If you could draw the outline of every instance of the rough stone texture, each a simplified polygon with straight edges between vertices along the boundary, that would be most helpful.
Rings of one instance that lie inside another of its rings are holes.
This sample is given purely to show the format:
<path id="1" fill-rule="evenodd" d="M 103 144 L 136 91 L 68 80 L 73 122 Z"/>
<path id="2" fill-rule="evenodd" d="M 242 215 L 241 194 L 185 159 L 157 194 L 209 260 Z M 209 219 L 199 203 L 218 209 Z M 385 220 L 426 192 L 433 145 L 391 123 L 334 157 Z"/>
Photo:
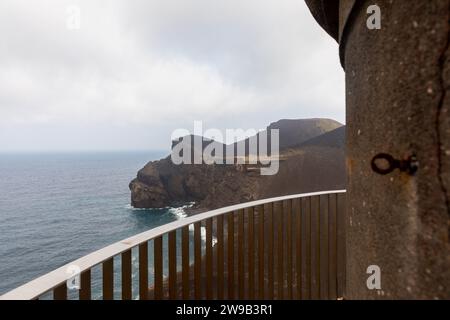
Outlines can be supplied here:
<path id="1" fill-rule="evenodd" d="M 366 9 L 374 1 L 361 1 L 347 22 L 344 47 L 347 91 L 347 159 L 348 189 L 347 212 L 347 287 L 346 297 L 350 299 L 395 298 L 418 299 L 450 299 L 450 254 L 449 231 L 450 165 L 450 120 L 448 112 L 450 101 L 449 41 L 449 0 L 432 0 L 398 1 L 378 0 L 382 15 L 382 30 L 369 30 L 366 26 Z M 399 159 L 415 153 L 420 163 L 419 172 L 414 176 L 396 171 L 384 177 L 371 171 L 370 161 L 375 155 L 382 152 L 388 153 Z M 379 265 L 382 273 L 382 290 L 369 291 L 366 285 L 367 275 L 366 270 L 369 265 Z"/>
<path id="2" fill-rule="evenodd" d="M 340 0 L 339 3 L 339 43 L 341 43 L 345 41 L 342 39 L 345 32 L 345 28 L 347 27 L 347 22 L 351 17 L 352 11 L 355 6 L 357 1 L 355 0 Z"/>

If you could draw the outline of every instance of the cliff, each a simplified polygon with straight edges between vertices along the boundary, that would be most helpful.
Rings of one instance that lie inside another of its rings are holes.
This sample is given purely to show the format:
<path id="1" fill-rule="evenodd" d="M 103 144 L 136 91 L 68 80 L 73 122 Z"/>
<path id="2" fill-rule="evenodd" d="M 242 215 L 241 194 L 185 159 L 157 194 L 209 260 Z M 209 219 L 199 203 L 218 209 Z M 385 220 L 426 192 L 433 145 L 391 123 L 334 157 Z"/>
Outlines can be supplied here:
<path id="1" fill-rule="evenodd" d="M 249 170 L 246 166 L 238 165 L 208 165 L 204 164 L 192 165 L 185 164 L 179 165 L 173 165 L 170 156 L 162 160 L 150 162 L 138 172 L 137 177 L 130 184 L 132 206 L 139 208 L 153 208 L 171 206 L 177 206 L 190 202 L 195 202 L 200 209 L 212 209 L 234 204 L 258 199 L 298 193 L 345 188 L 345 166 L 344 153 L 345 131 L 343 125 L 333 120 L 323 119 L 303 119 L 301 120 L 281 120 L 270 125 L 267 129 L 279 129 L 280 135 L 280 167 L 278 173 L 272 176 L 261 176 L 259 171 Z M 225 146 L 231 148 L 236 146 Z"/>

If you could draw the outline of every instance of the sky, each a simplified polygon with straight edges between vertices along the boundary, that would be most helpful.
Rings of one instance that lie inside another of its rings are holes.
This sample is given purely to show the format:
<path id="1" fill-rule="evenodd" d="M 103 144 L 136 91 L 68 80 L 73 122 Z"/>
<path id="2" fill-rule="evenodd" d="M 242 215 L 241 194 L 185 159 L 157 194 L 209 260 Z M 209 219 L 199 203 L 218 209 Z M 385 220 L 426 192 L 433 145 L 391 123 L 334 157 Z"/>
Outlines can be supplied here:
<path id="1" fill-rule="evenodd" d="M 261 129 L 278 120 L 323 117 L 345 122 L 345 104 L 344 73 L 339 63 L 338 46 L 316 23 L 302 0 L 70 0 L 1 0 L 0 6 L 0 152 L 29 151 L 79 151 L 158 150 L 170 148 L 171 133 L 178 128 L 193 131 L 194 121 L 202 121 L 204 129 Z"/>

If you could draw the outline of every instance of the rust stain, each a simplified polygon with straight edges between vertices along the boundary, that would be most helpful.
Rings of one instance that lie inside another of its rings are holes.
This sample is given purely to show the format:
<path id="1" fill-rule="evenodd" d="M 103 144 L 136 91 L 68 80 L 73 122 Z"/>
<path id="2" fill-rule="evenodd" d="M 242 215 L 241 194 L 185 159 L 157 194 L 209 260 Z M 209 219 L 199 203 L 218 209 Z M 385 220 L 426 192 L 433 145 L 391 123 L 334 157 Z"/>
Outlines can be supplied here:
<path id="1" fill-rule="evenodd" d="M 350 157 L 346 157 L 346 162 L 347 172 L 350 177 L 352 174 L 353 169 L 354 165 L 354 160 L 351 158 Z"/>
<path id="2" fill-rule="evenodd" d="M 404 184 L 408 186 L 412 182 L 412 178 L 414 178 L 410 175 L 405 173 L 402 173 L 398 176 L 400 177 L 399 179 L 401 184 Z"/>

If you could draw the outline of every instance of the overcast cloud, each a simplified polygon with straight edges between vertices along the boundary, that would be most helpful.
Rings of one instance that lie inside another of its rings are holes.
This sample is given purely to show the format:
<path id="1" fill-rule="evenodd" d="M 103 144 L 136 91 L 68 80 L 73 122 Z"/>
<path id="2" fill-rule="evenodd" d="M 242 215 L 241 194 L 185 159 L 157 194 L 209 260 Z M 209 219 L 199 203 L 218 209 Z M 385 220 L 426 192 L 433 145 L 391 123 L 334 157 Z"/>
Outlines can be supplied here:
<path id="1" fill-rule="evenodd" d="M 192 129 L 194 120 L 202 120 L 207 128 L 264 128 L 271 122 L 284 118 L 326 117 L 345 122 L 344 75 L 339 63 L 337 44 L 322 31 L 314 21 L 302 0 L 87 0 L 83 1 L 49 0 L 1 0 L 0 6 L 0 151 L 29 150 L 88 150 L 165 149 L 169 148 L 171 132 L 178 128 Z M 67 28 L 67 6 L 76 5 L 81 9 L 81 28 L 73 31 Z"/>

